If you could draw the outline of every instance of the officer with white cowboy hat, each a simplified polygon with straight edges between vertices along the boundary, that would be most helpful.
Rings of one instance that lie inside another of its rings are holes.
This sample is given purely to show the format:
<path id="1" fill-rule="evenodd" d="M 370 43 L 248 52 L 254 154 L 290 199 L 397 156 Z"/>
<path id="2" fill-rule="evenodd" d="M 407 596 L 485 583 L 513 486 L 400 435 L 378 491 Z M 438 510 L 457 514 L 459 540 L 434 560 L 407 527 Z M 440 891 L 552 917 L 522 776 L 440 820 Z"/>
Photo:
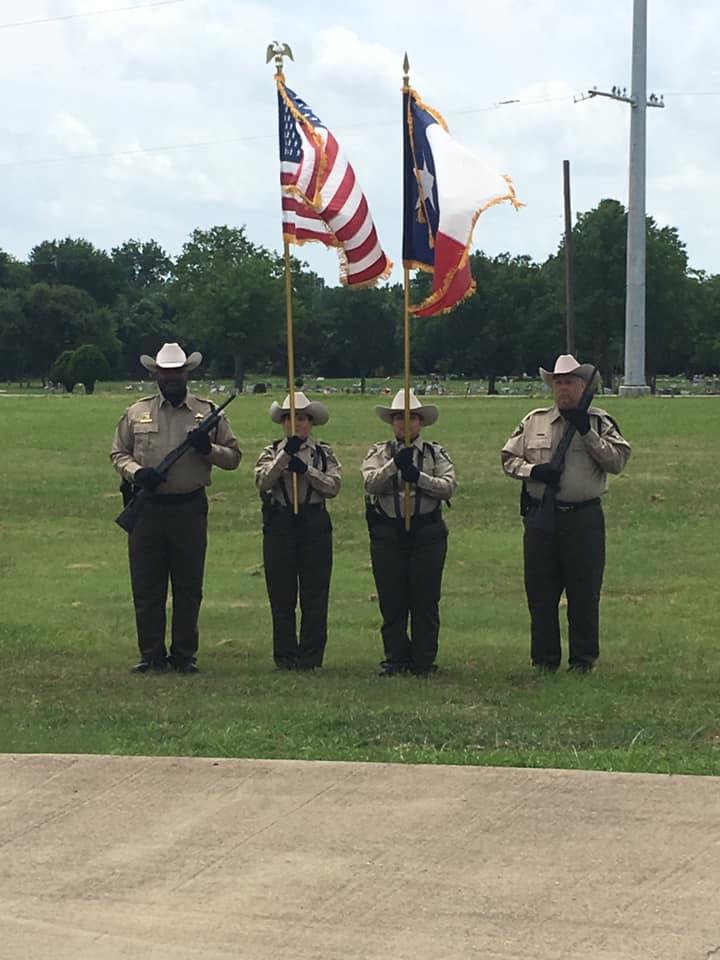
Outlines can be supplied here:
<path id="1" fill-rule="evenodd" d="M 265 447 L 255 466 L 255 481 L 263 503 L 263 555 L 266 583 L 272 616 L 274 661 L 278 669 L 308 671 L 321 667 L 327 640 L 327 618 L 332 562 L 332 526 L 325 502 L 338 495 L 341 483 L 341 466 L 329 445 L 310 436 L 313 426 L 326 424 L 330 416 L 323 403 L 309 400 L 303 392 L 294 394 L 295 414 L 295 434 L 291 430 L 290 395 L 286 396 L 282 406 L 274 401 L 270 408 L 271 421 L 283 427 L 284 436 Z M 298 513 L 294 511 L 292 476 L 297 477 Z M 299 637 L 296 620 L 298 593 L 301 613 Z"/>
<path id="2" fill-rule="evenodd" d="M 454 466 L 448 453 L 440 444 L 422 440 L 420 431 L 438 420 L 438 408 L 433 405 L 422 405 L 413 392 L 409 394 L 409 445 L 405 445 L 405 390 L 400 389 L 389 407 L 376 406 L 375 413 L 392 427 L 394 438 L 374 444 L 365 456 L 362 467 L 365 490 L 372 565 L 383 623 L 381 630 L 384 652 L 380 676 L 391 676 L 406 673 L 427 677 L 435 668 L 439 630 L 439 604 L 443 571 L 447 550 L 447 528 L 442 517 L 441 504 L 450 500 L 457 486 Z M 410 530 L 406 530 L 404 514 L 404 490 L 407 483 L 410 489 Z"/>
<path id="3" fill-rule="evenodd" d="M 185 674 L 197 673 L 198 627 L 207 539 L 207 500 L 205 489 L 211 482 L 211 468 L 237 469 L 242 454 L 224 413 L 210 435 L 196 431 L 198 425 L 214 408 L 213 404 L 188 392 L 188 374 L 202 363 L 201 353 L 186 354 L 178 343 L 165 343 L 154 358 L 142 354 L 139 362 L 154 375 L 160 391 L 129 406 L 118 423 L 111 450 L 111 461 L 122 478 L 123 496 L 130 497 L 134 489 L 145 489 L 151 495 L 129 538 L 129 559 L 140 659 L 133 671 L 140 673 L 165 669 L 168 665 Z M 193 448 L 175 463 L 164 482 L 156 468 L 169 452 L 179 446 L 189 434 Z M 172 586 L 173 608 L 169 658 L 166 646 L 166 600 L 169 582 Z"/>
<path id="4" fill-rule="evenodd" d="M 601 499 L 608 489 L 608 474 L 618 474 L 624 469 L 632 449 L 615 421 L 605 410 L 595 406 L 584 409 L 577 407 L 595 368 L 569 354 L 559 356 L 551 372 L 540 367 L 540 374 L 553 393 L 553 406 L 534 409 L 525 416 L 502 449 L 501 457 L 504 473 L 523 482 L 521 509 L 524 519 L 524 577 L 531 622 L 531 664 L 542 671 L 555 672 L 562 661 L 558 607 L 563 590 L 566 594 L 569 631 L 569 670 L 584 673 L 591 671 L 599 655 L 599 602 L 605 562 L 605 529 Z M 539 507 L 548 483 L 557 489 L 554 507 L 554 531 L 539 529 L 528 519 Z M 569 423 L 576 429 L 561 470 L 557 470 L 549 463 Z M 596 376 L 594 388 L 600 384 Z"/>

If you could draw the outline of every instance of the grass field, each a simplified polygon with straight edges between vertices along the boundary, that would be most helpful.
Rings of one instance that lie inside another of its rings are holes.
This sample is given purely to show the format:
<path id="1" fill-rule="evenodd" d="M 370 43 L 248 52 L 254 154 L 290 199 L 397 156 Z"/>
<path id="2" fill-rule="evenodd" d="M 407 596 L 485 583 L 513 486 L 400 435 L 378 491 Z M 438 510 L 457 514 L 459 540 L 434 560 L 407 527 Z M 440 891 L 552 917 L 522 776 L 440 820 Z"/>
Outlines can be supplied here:
<path id="1" fill-rule="evenodd" d="M 603 400 L 635 447 L 626 475 L 612 479 L 607 500 L 608 561 L 602 611 L 600 669 L 590 677 L 534 677 L 528 664 L 528 619 L 522 583 L 518 485 L 503 476 L 497 452 L 520 418 L 536 401 L 520 398 L 440 398 L 441 421 L 426 434 L 447 446 L 457 463 L 460 488 L 446 519 L 451 532 L 442 608 L 440 673 L 426 683 L 409 677 L 380 682 L 374 675 L 381 653 L 379 620 L 368 556 L 359 465 L 370 441 L 383 438 L 388 428 L 373 415 L 374 398 L 342 395 L 330 399 L 331 421 L 318 435 L 333 444 L 345 470 L 344 487 L 331 509 L 336 535 L 328 652 L 324 670 L 310 676 L 272 673 L 269 616 L 262 573 L 259 503 L 251 478 L 255 457 L 277 431 L 267 413 L 272 396 L 240 397 L 229 411 L 245 457 L 237 473 L 214 472 L 198 677 L 129 675 L 136 652 L 124 533 L 112 522 L 119 509 L 118 483 L 107 457 L 114 426 L 129 398 L 117 395 L 0 397 L 3 514 L 0 523 L 0 751 L 203 755 L 519 765 L 720 774 L 720 659 L 718 595 L 720 520 L 720 460 L 717 398 Z"/>

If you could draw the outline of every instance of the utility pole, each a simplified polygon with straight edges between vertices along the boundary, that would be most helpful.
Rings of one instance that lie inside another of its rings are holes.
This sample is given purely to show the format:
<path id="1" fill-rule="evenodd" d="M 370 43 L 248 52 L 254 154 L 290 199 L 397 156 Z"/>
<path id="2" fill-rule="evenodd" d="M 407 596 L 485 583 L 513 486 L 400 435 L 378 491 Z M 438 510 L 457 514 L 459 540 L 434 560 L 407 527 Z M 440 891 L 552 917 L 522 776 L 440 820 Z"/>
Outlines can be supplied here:
<path id="1" fill-rule="evenodd" d="M 570 189 L 570 163 L 566 159 L 563 163 L 564 198 L 565 234 L 565 282 L 566 304 L 566 353 L 575 355 L 575 327 L 574 304 L 574 269 L 572 243 L 572 223 Z"/>
<path id="2" fill-rule="evenodd" d="M 633 0 L 633 35 L 631 91 L 628 97 L 626 88 L 613 86 L 611 92 L 601 91 L 595 88 L 582 98 L 602 96 L 628 103 L 631 108 L 626 277 L 625 366 L 624 384 L 619 387 L 620 394 L 626 396 L 641 396 L 650 392 L 645 380 L 646 226 L 645 200 L 646 194 L 646 107 L 665 107 L 662 96 L 650 95 L 649 100 L 646 93 L 647 53 L 647 0 Z"/>

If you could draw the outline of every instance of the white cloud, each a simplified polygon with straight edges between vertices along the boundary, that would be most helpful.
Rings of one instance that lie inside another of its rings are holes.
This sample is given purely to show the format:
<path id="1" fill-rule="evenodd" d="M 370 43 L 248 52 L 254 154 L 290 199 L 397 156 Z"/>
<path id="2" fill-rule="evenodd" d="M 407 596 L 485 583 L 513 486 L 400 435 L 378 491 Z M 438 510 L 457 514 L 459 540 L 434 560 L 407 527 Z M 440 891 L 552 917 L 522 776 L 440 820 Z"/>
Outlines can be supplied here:
<path id="1" fill-rule="evenodd" d="M 49 126 L 49 132 L 68 153 L 76 154 L 96 152 L 98 148 L 97 140 L 87 125 L 77 118 L 64 111 L 59 111 L 52 119 Z"/>
<path id="2" fill-rule="evenodd" d="M 487 0 L 481 5 L 462 0 L 416 0 L 412 7 L 371 0 L 359 7 L 353 2 L 189 0 L 179 3 L 0 31 L 0 80 L 4 95 L 4 123 L 0 138 L 0 162 L 6 197 L 0 229 L 0 246 L 24 258 L 33 245 L 52 236 L 79 235 L 107 248 L 132 237 L 155 237 L 175 254 L 193 229 L 218 222 L 245 223 L 252 238 L 277 249 L 280 241 L 275 97 L 271 66 L 264 63 L 268 41 L 289 41 L 296 60 L 287 64 L 288 83 L 306 99 L 341 140 L 367 194 L 387 253 L 399 263 L 401 202 L 400 91 L 404 50 L 410 55 L 412 83 L 447 117 L 452 134 L 499 170 L 510 173 L 527 208 L 517 214 L 503 207 L 488 212 L 479 222 L 475 242 L 488 252 L 527 253 L 540 260 L 556 250 L 562 228 L 562 160 L 571 160 L 574 210 L 588 210 L 605 197 L 627 198 L 629 107 L 599 98 L 575 104 L 571 97 L 590 88 L 630 84 L 631 4 L 623 0 L 581 6 L 568 0 Z M 679 229 L 693 265 L 720 273 L 720 243 L 715 232 L 720 96 L 699 97 L 698 92 L 720 92 L 715 40 L 720 26 L 720 8 L 706 0 L 682 8 L 670 0 L 655 0 L 649 15 L 648 89 L 666 93 L 667 109 L 648 111 L 648 212 Z M 0 23 L 110 8 L 109 0 L 12 0 L 3 4 Z M 338 278 L 335 256 L 321 247 L 305 246 L 300 254 L 332 283 Z M 74 154 L 116 154 L 91 160 L 65 159 Z M 135 153 L 126 151 L 178 145 L 182 148 Z"/>

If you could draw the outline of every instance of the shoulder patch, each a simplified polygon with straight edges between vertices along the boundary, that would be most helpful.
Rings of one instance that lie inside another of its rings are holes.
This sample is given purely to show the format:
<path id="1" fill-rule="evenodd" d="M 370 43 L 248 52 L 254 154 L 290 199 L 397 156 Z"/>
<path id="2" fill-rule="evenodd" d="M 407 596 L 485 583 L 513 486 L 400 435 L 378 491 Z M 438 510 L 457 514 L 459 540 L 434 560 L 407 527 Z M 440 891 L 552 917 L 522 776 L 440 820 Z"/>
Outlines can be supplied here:
<path id="1" fill-rule="evenodd" d="M 549 413 L 553 408 L 551 405 L 550 407 L 540 408 L 536 408 L 528 412 L 523 419 L 523 423 L 527 422 L 530 417 L 536 415 Z"/>
<path id="2" fill-rule="evenodd" d="M 521 435 L 524 431 L 524 421 L 521 421 L 515 429 L 510 436 L 510 440 L 511 439 L 515 438 Z"/>
<path id="3" fill-rule="evenodd" d="M 623 436 L 622 432 L 616 420 L 606 412 L 603 411 L 601 419 L 607 420 L 611 425 L 611 429 L 614 429 L 620 437 L 624 437 Z"/>
<path id="4" fill-rule="evenodd" d="M 453 463 L 452 459 L 447 451 L 444 447 L 439 444 L 435 444 L 437 447 L 440 454 L 445 457 L 445 458 L 449 463 Z"/>

